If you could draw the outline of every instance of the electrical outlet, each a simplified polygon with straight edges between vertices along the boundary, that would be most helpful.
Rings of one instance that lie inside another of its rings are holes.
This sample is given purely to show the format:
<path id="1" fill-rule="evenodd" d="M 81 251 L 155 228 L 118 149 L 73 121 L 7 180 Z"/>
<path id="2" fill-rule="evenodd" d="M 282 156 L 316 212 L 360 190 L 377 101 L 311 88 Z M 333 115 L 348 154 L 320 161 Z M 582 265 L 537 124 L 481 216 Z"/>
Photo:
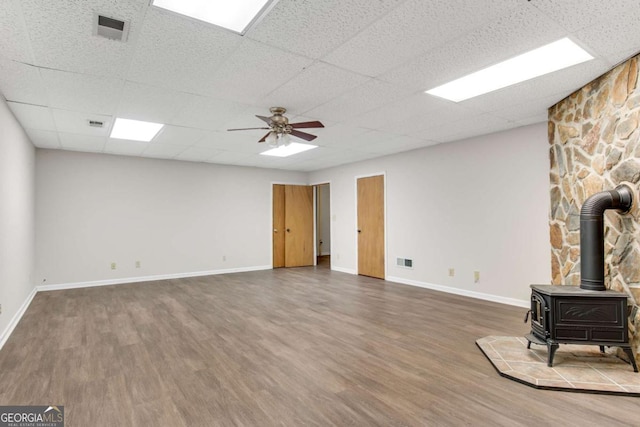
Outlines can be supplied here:
<path id="1" fill-rule="evenodd" d="M 474 271 L 474 282 L 477 283 L 479 282 L 480 278 L 480 272 L 478 271 Z"/>
<path id="2" fill-rule="evenodd" d="M 454 277 L 455 275 L 455 269 L 453 268 L 449 268 L 449 275 L 450 277 Z"/>
<path id="3" fill-rule="evenodd" d="M 138 268 L 142 267 L 141 266 L 141 262 L 140 261 L 136 261 L 135 263 L 135 267 Z"/>
<path id="4" fill-rule="evenodd" d="M 113 262 L 110 264 L 111 270 L 116 270 L 116 264 L 117 263 Z"/>

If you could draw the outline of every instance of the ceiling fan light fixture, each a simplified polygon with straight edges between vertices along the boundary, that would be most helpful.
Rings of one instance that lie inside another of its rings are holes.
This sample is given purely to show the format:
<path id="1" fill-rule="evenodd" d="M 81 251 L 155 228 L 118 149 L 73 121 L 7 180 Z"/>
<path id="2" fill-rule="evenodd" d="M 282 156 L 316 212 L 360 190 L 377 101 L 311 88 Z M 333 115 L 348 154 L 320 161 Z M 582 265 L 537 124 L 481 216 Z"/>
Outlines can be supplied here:
<path id="1" fill-rule="evenodd" d="M 216 0 L 152 0 L 152 5 L 164 9 L 221 27 L 233 31 L 242 35 L 253 25 L 265 16 L 277 2 L 277 0 L 236 0 L 232 1 Z"/>
<path id="2" fill-rule="evenodd" d="M 278 145 L 278 138 L 276 133 L 274 132 L 270 132 L 265 141 L 266 141 L 269 146 L 273 147 L 277 147 Z"/>
<path id="3" fill-rule="evenodd" d="M 279 145 L 289 146 L 291 142 L 291 139 L 289 134 L 288 133 L 284 133 L 279 135 Z"/>

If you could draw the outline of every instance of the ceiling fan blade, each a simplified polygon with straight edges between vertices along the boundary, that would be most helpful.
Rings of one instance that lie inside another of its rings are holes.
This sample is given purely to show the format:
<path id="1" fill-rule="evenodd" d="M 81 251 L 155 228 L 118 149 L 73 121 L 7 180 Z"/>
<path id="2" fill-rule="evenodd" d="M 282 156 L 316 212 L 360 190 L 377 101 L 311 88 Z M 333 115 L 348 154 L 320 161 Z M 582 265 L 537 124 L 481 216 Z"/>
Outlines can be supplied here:
<path id="1" fill-rule="evenodd" d="M 316 135 L 312 135 L 307 133 L 295 130 L 291 130 L 290 134 L 299 138 L 303 139 L 307 141 L 311 141 L 318 137 Z"/>
<path id="2" fill-rule="evenodd" d="M 319 121 L 309 121 L 307 122 L 302 122 L 290 124 L 291 127 L 295 129 L 296 128 L 322 128 L 325 126 Z"/>
<path id="3" fill-rule="evenodd" d="M 256 127 L 254 128 L 243 128 L 227 129 L 227 131 L 235 131 L 252 130 L 266 130 L 271 128 L 265 127 Z"/>
<path id="4" fill-rule="evenodd" d="M 261 138 L 258 142 L 260 143 L 265 142 L 266 138 L 272 133 L 270 132 L 269 132 Z"/>
<path id="5" fill-rule="evenodd" d="M 257 115 L 256 116 L 256 117 L 262 120 L 268 124 L 270 125 L 271 123 L 271 119 L 268 117 Z"/>

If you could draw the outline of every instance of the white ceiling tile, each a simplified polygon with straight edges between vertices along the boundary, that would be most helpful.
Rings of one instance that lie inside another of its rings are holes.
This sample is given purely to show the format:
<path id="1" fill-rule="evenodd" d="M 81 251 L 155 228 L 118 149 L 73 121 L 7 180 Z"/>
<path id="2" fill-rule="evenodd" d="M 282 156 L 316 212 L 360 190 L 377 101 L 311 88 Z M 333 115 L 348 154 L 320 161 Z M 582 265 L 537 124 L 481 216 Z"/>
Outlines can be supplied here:
<path id="1" fill-rule="evenodd" d="M 33 63 L 33 57 L 27 29 L 24 23 L 21 7 L 21 1 L 17 0 L 2 0 L 0 7 L 0 57 L 12 60 L 29 63 Z"/>
<path id="2" fill-rule="evenodd" d="M 136 54 L 132 61 L 128 75 L 130 80 L 192 93 L 202 93 L 201 89 L 211 83 L 211 77 L 228 56 L 234 52 L 242 40 L 241 36 L 205 23 L 183 17 L 153 7 L 148 10 L 137 44 Z"/>
<path id="3" fill-rule="evenodd" d="M 391 84 L 374 79 L 370 80 L 354 89 L 318 107 L 313 109 L 306 113 L 315 117 L 325 118 L 339 122 L 347 120 L 366 112 L 409 95 L 413 91 Z"/>
<path id="4" fill-rule="evenodd" d="M 633 6 L 629 5 L 624 9 L 624 13 L 620 14 L 614 19 L 600 21 L 592 26 L 576 32 L 571 36 L 584 46 L 591 52 L 606 58 L 612 66 L 626 59 L 630 56 L 638 53 L 640 49 L 640 32 L 637 27 L 640 20 L 640 5 L 635 0 Z"/>
<path id="5" fill-rule="evenodd" d="M 380 155 L 384 155 L 402 152 L 433 145 L 435 142 L 407 136 L 401 136 L 399 137 L 395 137 L 387 141 L 380 141 L 360 147 L 359 150 Z"/>
<path id="6" fill-rule="evenodd" d="M 369 130 L 342 123 L 332 125 L 319 129 L 314 129 L 314 134 L 319 137 L 313 142 L 323 146 L 341 146 L 345 143 L 367 132 Z"/>
<path id="7" fill-rule="evenodd" d="M 381 143 L 388 143 L 394 140 L 397 136 L 397 135 L 385 132 L 375 130 L 371 130 L 362 134 L 357 137 L 345 142 L 342 147 L 347 147 L 351 149 L 356 149 L 358 150 L 362 148 L 365 152 L 367 147 Z"/>
<path id="8" fill-rule="evenodd" d="M 134 43 L 147 7 L 147 0 L 114 1 L 94 0 L 75 1 L 71 0 L 19 0 L 28 29 L 37 65 L 55 69 L 106 76 L 123 77 L 135 47 Z M 92 35 L 94 12 L 110 17 L 131 22 L 128 42 L 115 41 Z"/>
<path id="9" fill-rule="evenodd" d="M 95 114 L 89 114 L 80 112 L 56 109 L 51 109 L 57 130 L 61 132 L 65 132 L 83 135 L 96 136 L 108 136 L 112 125 L 112 116 Z M 101 128 L 89 126 L 89 121 L 103 121 L 103 127 Z"/>
<path id="10" fill-rule="evenodd" d="M 459 104 L 449 101 L 440 99 L 427 94 L 420 94 L 426 97 L 432 97 L 435 105 L 441 105 L 441 107 L 432 109 L 427 113 L 414 116 L 409 116 L 403 120 L 394 123 L 393 127 L 398 134 L 430 139 L 422 135 L 422 130 L 436 127 L 440 128 L 452 123 L 462 123 L 479 114 L 479 112 L 467 108 Z"/>
<path id="11" fill-rule="evenodd" d="M 45 86 L 43 82 L 38 68 L 18 62 L 7 60 L 0 58 L 0 91 L 8 101 L 14 101 L 28 104 L 43 105 L 48 105 L 48 99 L 46 93 Z"/>
<path id="12" fill-rule="evenodd" d="M 156 139 L 153 142 L 149 144 L 147 148 L 142 152 L 142 156 L 147 157 L 160 158 L 171 159 L 175 157 L 186 150 L 187 147 L 180 145 L 175 145 L 163 143 L 159 143 Z"/>
<path id="13" fill-rule="evenodd" d="M 521 120 L 516 121 L 517 125 L 520 126 L 524 126 L 532 124 L 540 123 L 549 121 L 548 120 L 548 114 L 546 113 L 542 113 L 534 116 L 529 116 Z"/>
<path id="14" fill-rule="evenodd" d="M 109 138 L 108 139 L 104 147 L 104 153 L 131 156 L 139 156 L 153 143 L 147 142 L 124 140 Z"/>
<path id="15" fill-rule="evenodd" d="M 185 150 L 175 157 L 175 159 L 180 160 L 202 162 L 207 162 L 220 152 L 219 150 L 207 148 L 197 147 L 190 147 Z"/>
<path id="16" fill-rule="evenodd" d="M 149 6 L 149 0 L 55 0 L 5 0 L 0 7 L 0 91 L 8 97 L 10 107 L 36 146 L 141 156 L 293 170 L 315 170 L 529 124 L 546 120 L 546 108 L 611 68 L 613 64 L 638 51 L 640 10 L 636 0 L 587 1 L 459 0 L 428 2 L 417 0 L 280 0 L 266 17 L 243 37 L 222 29 Z M 423 93 L 427 89 L 568 35 L 595 56 L 596 60 L 456 104 Z M 271 158 L 258 154 L 269 147 L 258 142 L 266 130 L 227 132 L 228 128 L 267 127 L 254 115 L 269 116 L 268 107 L 285 106 L 290 122 L 320 120 L 327 127 L 308 130 L 321 148 L 286 159 Z M 164 130 L 150 143 L 107 139 L 115 116 L 166 123 Z M 94 11 L 110 16 L 132 20 L 129 40 L 123 44 L 89 35 Z M 89 119 L 106 122 L 103 128 L 88 127 Z"/>
<path id="17" fill-rule="evenodd" d="M 159 87 L 146 85 L 129 81 L 124 84 L 123 92 L 117 107 L 117 117 L 161 123 L 169 123 L 171 119 L 177 115 L 188 101 L 189 95 L 179 92 Z"/>
<path id="18" fill-rule="evenodd" d="M 210 132 L 197 142 L 194 146 L 199 148 L 221 150 L 222 151 L 232 151 L 240 153 L 258 153 L 265 150 L 266 143 L 258 143 L 258 141 L 263 136 L 263 132 L 257 136 L 248 132 L 222 132 Z"/>
<path id="19" fill-rule="evenodd" d="M 173 125 L 165 125 L 153 140 L 154 143 L 163 144 L 169 144 L 184 147 L 190 146 L 192 145 L 207 135 L 207 131 L 192 128 L 172 126 Z"/>
<path id="20" fill-rule="evenodd" d="M 386 12 L 404 1 L 402 0 L 352 0 L 348 1 L 340 0 L 280 0 L 258 25 L 247 33 L 246 37 L 264 42 L 273 46 L 313 58 L 319 58 L 338 46 Z"/>
<path id="21" fill-rule="evenodd" d="M 36 147 L 41 148 L 60 149 L 61 147 L 57 132 L 33 129 L 26 128 L 25 130 L 31 141 Z"/>
<path id="22" fill-rule="evenodd" d="M 352 122 L 364 128 L 382 130 L 392 129 L 396 131 L 400 130 L 397 124 L 402 123 L 404 124 L 413 121 L 426 121 L 433 114 L 451 107 L 451 102 L 437 97 L 427 95 L 421 91 L 365 113 L 352 119 Z"/>
<path id="23" fill-rule="evenodd" d="M 548 97 L 537 99 L 524 99 L 518 104 L 512 104 L 506 105 L 499 109 L 490 112 L 490 114 L 515 122 L 519 122 L 530 117 L 537 117 L 544 114 L 546 116 L 548 108 L 563 99 L 564 97 L 560 95 L 553 95 Z"/>
<path id="24" fill-rule="evenodd" d="M 470 137 L 476 135 L 482 135 L 512 128 L 517 127 L 517 124 L 503 118 L 490 114 L 481 114 L 476 116 L 466 118 L 452 123 L 448 126 L 438 126 L 427 129 L 421 132 L 419 138 L 439 142 L 447 142 L 454 141 Z"/>
<path id="25" fill-rule="evenodd" d="M 42 106 L 12 102 L 8 102 L 8 104 L 13 113 L 23 127 L 24 128 L 29 128 L 33 129 L 55 131 L 56 127 L 54 123 L 50 109 Z"/>
<path id="26" fill-rule="evenodd" d="M 361 75 L 321 62 L 316 62 L 294 78 L 265 97 L 261 102 L 272 106 L 281 105 L 292 111 L 305 112 L 326 102 L 366 82 L 367 78 Z"/>
<path id="27" fill-rule="evenodd" d="M 76 151 L 95 152 L 103 152 L 107 138 L 107 137 L 83 135 L 68 133 L 64 132 L 60 132 L 59 135 L 61 145 L 63 149 Z"/>
<path id="28" fill-rule="evenodd" d="M 253 156 L 253 154 L 245 152 L 227 151 L 220 151 L 207 161 L 214 163 L 223 164 L 235 164 L 240 161 L 249 157 Z"/>
<path id="29" fill-rule="evenodd" d="M 426 90 L 497 63 L 559 39 L 567 35 L 566 31 L 541 12 L 524 2 L 521 7 L 509 10 L 475 29 L 450 42 L 437 47 L 380 76 L 380 79 L 418 90 Z"/>
<path id="30" fill-rule="evenodd" d="M 98 114 L 114 114 L 125 80 L 106 77 L 42 69 L 41 74 L 46 85 L 51 107 Z"/>
<path id="31" fill-rule="evenodd" d="M 464 0 L 452 0 L 437 2 L 426 2 L 422 0 L 411 0 L 402 4 L 329 54 L 323 59 L 328 62 L 365 75 L 376 76 L 409 60 L 419 54 L 441 45 L 447 41 L 455 38 L 504 11 L 522 4 L 519 0 L 510 0 L 483 2 Z"/>
<path id="32" fill-rule="evenodd" d="M 239 103 L 202 96 L 192 95 L 188 95 L 185 99 L 185 103 L 182 108 L 175 117 L 171 119 L 170 124 L 185 127 L 213 130 L 220 130 L 224 128 L 223 125 L 242 112 L 246 110 L 247 106 Z M 249 116 L 248 120 L 252 119 Z"/>
<path id="33" fill-rule="evenodd" d="M 228 57 L 203 85 L 200 90 L 219 98 L 228 99 L 247 104 L 256 102 L 301 72 L 312 63 L 311 59 L 297 55 L 245 38 L 233 54 Z"/>
<path id="34" fill-rule="evenodd" d="M 560 1 L 550 0 L 535 0 L 532 4 L 558 23 L 569 32 L 575 32 L 590 26 L 597 25 L 607 21 L 613 21 L 621 18 L 625 15 L 635 15 L 636 23 L 639 18 L 640 9 L 637 0 L 609 0 L 605 1 L 591 0 L 564 0 Z"/>

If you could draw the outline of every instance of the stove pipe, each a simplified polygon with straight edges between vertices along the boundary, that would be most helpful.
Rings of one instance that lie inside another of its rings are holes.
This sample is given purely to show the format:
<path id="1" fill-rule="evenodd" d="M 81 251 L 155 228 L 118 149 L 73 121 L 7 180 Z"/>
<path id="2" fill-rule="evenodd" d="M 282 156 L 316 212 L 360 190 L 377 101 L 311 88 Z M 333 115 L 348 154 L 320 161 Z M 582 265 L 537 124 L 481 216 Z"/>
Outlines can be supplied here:
<path id="1" fill-rule="evenodd" d="M 608 209 L 615 209 L 622 213 L 626 213 L 631 209 L 633 197 L 632 189 L 625 185 L 620 185 L 613 190 L 605 191 L 594 194 L 586 200 L 581 209 L 580 220 L 580 245 L 581 267 L 581 278 L 580 289 L 602 291 L 606 290 L 604 283 L 604 232 L 603 219 L 604 211 Z"/>

